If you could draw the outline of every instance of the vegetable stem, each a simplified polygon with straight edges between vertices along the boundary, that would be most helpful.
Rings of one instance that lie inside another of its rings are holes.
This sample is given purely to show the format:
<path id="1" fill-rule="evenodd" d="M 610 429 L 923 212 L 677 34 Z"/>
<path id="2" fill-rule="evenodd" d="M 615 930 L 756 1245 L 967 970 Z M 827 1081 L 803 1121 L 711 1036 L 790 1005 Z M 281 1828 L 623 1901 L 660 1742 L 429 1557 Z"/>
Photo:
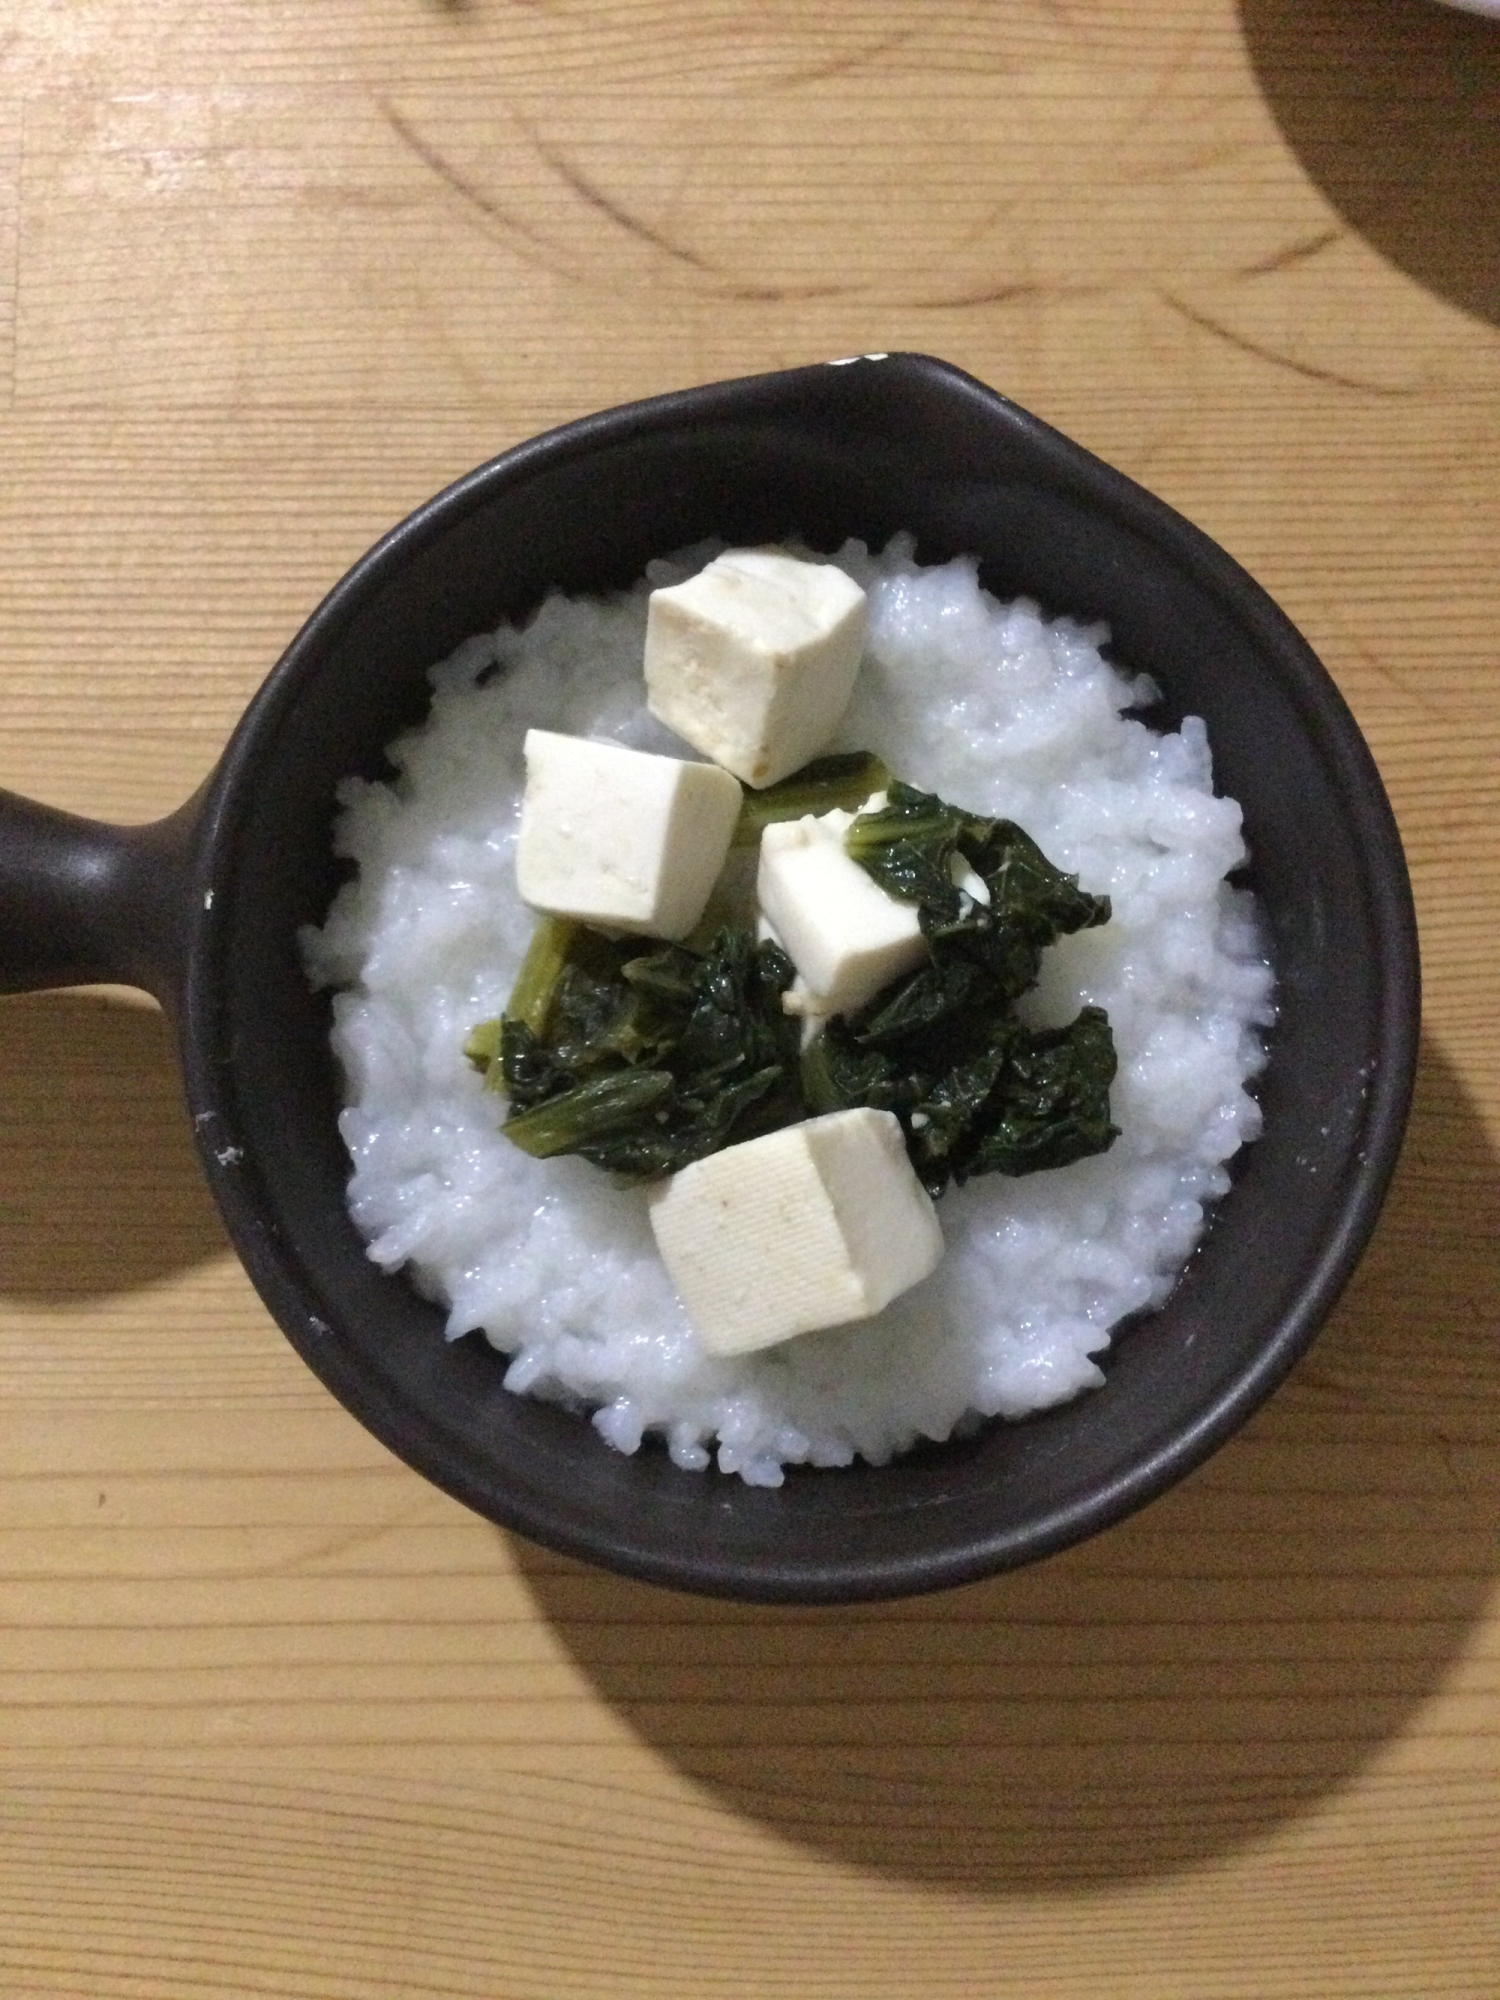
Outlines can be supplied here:
<path id="1" fill-rule="evenodd" d="M 554 993 L 579 927 L 574 920 L 544 914 L 540 918 L 531 938 L 505 1011 L 505 1018 L 520 1022 L 538 1037 L 544 1036 Z"/>
<path id="2" fill-rule="evenodd" d="M 735 847 L 756 846 L 766 825 L 810 815 L 819 816 L 836 808 L 853 812 L 874 793 L 884 790 L 891 782 L 891 772 L 879 757 L 865 751 L 820 757 L 778 783 L 757 791 L 746 791 L 732 842 Z"/>

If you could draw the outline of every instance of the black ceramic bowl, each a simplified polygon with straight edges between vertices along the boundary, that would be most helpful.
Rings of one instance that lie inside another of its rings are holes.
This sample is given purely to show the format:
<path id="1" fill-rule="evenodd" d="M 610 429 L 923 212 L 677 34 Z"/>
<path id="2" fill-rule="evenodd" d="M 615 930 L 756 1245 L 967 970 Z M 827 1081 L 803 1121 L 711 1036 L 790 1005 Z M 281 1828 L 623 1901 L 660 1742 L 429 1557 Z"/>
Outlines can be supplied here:
<path id="1" fill-rule="evenodd" d="M 710 386 L 589 417 L 511 451 L 431 500 L 365 556 L 312 616 L 253 703 L 203 792 L 168 822 L 130 831 L 94 826 L 0 794 L 0 991 L 109 978 L 154 990 L 177 1019 L 189 1106 L 208 1177 L 247 1270 L 292 1342 L 337 1397 L 395 1453 L 482 1514 L 560 1549 L 662 1584 L 763 1600 L 854 1601 L 953 1585 L 1060 1549 L 1136 1508 L 1196 1465 L 1261 1403 L 1315 1334 L 1369 1237 L 1399 1147 L 1415 1062 L 1419 979 L 1411 898 L 1397 833 L 1373 762 L 1337 690 L 1292 625 L 1229 557 L 1164 504 L 971 378 L 925 357 L 893 355 Z M 1269 924 L 1281 1009 L 1262 1086 L 1266 1126 L 1166 1308 L 1126 1331 L 1107 1360 L 1107 1386 L 1055 1411 L 875 1468 L 792 1473 L 779 1491 L 675 1469 L 660 1448 L 620 1457 L 579 1416 L 503 1390 L 504 1362 L 477 1337 L 446 1345 L 438 1311 L 370 1263 L 347 1215 L 327 1000 L 308 991 L 296 949 L 298 925 L 322 918 L 337 882 L 329 836 L 338 779 L 382 769 L 382 747 L 426 709 L 426 669 L 470 633 L 525 614 L 553 587 L 582 592 L 629 585 L 652 557 L 715 534 L 742 545 L 799 535 L 823 550 L 854 534 L 875 545 L 911 529 L 924 562 L 977 552 L 988 588 L 1110 624 L 1117 659 L 1158 679 L 1169 722 L 1190 711 L 1206 717 L 1222 788 L 1243 802 L 1254 886 Z"/>

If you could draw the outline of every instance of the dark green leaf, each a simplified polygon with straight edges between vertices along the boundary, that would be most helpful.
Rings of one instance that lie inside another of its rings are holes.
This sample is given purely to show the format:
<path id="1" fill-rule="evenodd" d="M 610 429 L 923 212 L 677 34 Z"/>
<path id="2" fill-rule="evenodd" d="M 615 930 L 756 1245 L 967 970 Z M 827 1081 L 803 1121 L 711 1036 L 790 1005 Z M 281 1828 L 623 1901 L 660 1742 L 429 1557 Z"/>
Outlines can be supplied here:
<path id="1" fill-rule="evenodd" d="M 888 803 L 883 809 L 859 816 L 845 835 L 846 850 L 893 898 L 922 904 L 943 915 L 957 914 L 960 896 L 952 881 L 947 862 L 965 835 L 972 844 L 983 841 L 995 823 L 979 819 L 896 780 L 888 788 Z"/>
<path id="2" fill-rule="evenodd" d="M 1014 1002 L 1036 982 L 1044 949 L 1062 935 L 1109 921 L 1109 900 L 1091 895 L 1050 862 L 1030 836 L 1010 821 L 984 819 L 898 782 L 891 785 L 886 809 L 858 816 L 846 834 L 846 849 L 889 894 L 917 904 L 930 961 L 890 987 L 837 1031 L 827 1050 L 804 1059 L 804 1088 L 821 1103 L 886 1105 L 901 1115 L 913 1164 L 931 1192 L 980 1172 L 1026 1173 L 1104 1150 L 1117 1134 L 1109 1119 L 1108 1088 L 1116 1061 L 1107 1016 L 1087 1008 L 1069 1029 L 1031 1036 L 1014 1019 Z M 958 886 L 971 871 L 984 884 L 984 896 Z"/>
<path id="3" fill-rule="evenodd" d="M 965 854 L 990 891 L 989 913 L 997 923 L 1014 923 L 1025 928 L 1038 948 L 1060 937 L 1110 920 L 1110 900 L 1081 890 L 1076 878 L 1056 868 L 1026 832 L 1010 821 L 996 821 L 984 841 Z"/>
<path id="4" fill-rule="evenodd" d="M 514 1109 L 526 1109 L 573 1087 L 574 1078 L 556 1064 L 550 1051 L 524 1023 L 507 1017 L 500 1025 L 499 1060 L 492 1063 L 486 1077 L 486 1087 L 507 1094 Z"/>
<path id="5" fill-rule="evenodd" d="M 545 1034 L 508 1014 L 498 1030 L 498 1055 L 489 1059 L 486 1084 L 508 1094 L 512 1113 L 502 1129 L 525 1149 L 540 1156 L 573 1151 L 614 1172 L 634 1177 L 664 1174 L 723 1146 L 804 1116 L 797 1076 L 798 1025 L 780 1005 L 794 969 L 780 948 L 741 929 L 724 929 L 702 957 L 673 944 L 642 952 L 638 940 L 612 940 L 575 925 L 547 998 Z M 469 1038 L 476 1063 L 495 1036 L 489 1025 Z"/>
<path id="6" fill-rule="evenodd" d="M 858 816 L 845 835 L 846 850 L 892 897 L 923 905 L 933 924 L 956 922 L 968 902 L 996 923 L 1021 923 L 1039 946 L 1060 935 L 1109 920 L 1109 901 L 1081 891 L 1075 878 L 1054 867 L 1027 834 L 1012 822 L 983 818 L 894 780 L 884 809 Z M 955 858 L 983 879 L 990 892 L 990 905 L 964 897 L 954 881 Z"/>
<path id="7" fill-rule="evenodd" d="M 992 983 L 981 968 L 957 953 L 943 962 L 934 960 L 887 989 L 851 1023 L 859 1042 L 879 1048 L 904 1048 L 915 1039 L 943 1030 L 982 1007 L 987 1011 L 993 1002 Z"/>
<path id="8" fill-rule="evenodd" d="M 910 1075 L 902 1072 L 893 1058 L 856 1040 L 842 1020 L 835 1016 L 801 1054 L 801 1085 L 809 1113 L 818 1115 L 859 1106 L 893 1110 L 913 1102 L 919 1091 Z"/>
<path id="9" fill-rule="evenodd" d="M 587 1152 L 591 1141 L 634 1125 L 660 1108 L 672 1094 L 673 1080 L 666 1072 L 646 1069 L 623 1070 L 551 1097 L 531 1109 L 511 1115 L 502 1129 L 515 1145 L 539 1158 L 570 1152 Z"/>
<path id="10" fill-rule="evenodd" d="M 1030 1035 L 1011 1054 L 997 1092 L 998 1114 L 965 1163 L 963 1175 L 997 1171 L 1014 1175 L 1062 1166 L 1107 1149 L 1119 1132 L 1110 1120 L 1109 1087 L 1116 1072 L 1116 1055 L 1107 1015 L 1100 1008 L 1088 1007 L 1067 1028 Z"/>
<path id="11" fill-rule="evenodd" d="M 1005 1074 L 1010 1051 L 1019 1030 L 1013 1020 L 1002 1018 L 995 1023 L 995 1035 L 989 1046 L 969 1060 L 958 1062 L 938 1075 L 918 1098 L 907 1120 L 908 1143 L 915 1167 L 930 1192 L 938 1192 L 972 1152 L 979 1137 L 988 1129 L 997 1088 Z"/>

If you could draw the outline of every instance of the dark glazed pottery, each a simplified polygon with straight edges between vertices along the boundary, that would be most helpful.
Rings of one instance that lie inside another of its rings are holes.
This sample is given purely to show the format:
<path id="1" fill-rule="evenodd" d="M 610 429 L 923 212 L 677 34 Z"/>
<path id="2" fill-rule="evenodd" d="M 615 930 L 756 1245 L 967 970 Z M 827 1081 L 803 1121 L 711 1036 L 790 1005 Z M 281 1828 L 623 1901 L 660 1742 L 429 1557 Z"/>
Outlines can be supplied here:
<path id="1" fill-rule="evenodd" d="M 126 979 L 156 992 L 178 1022 L 186 1091 L 203 1161 L 233 1239 L 265 1301 L 308 1364 L 359 1419 L 411 1465 L 484 1515 L 553 1546 L 662 1584 L 765 1600 L 854 1601 L 954 1585 L 1062 1548 L 1138 1507 L 1197 1464 L 1259 1405 L 1310 1341 L 1368 1240 L 1398 1151 L 1413 1075 L 1418 1017 L 1417 951 L 1409 886 L 1394 823 L 1370 755 L 1332 682 L 1287 620 L 1228 555 L 1145 491 L 971 378 L 927 357 L 892 355 L 703 387 L 590 417 L 517 448 L 450 487 L 384 538 L 316 610 L 259 693 L 201 794 L 172 819 L 141 830 L 106 829 L 0 794 L 0 991 L 96 979 Z M 1280 1015 L 1262 1088 L 1266 1127 L 1167 1307 L 1125 1332 L 1107 1362 L 1108 1386 L 1061 1409 L 875 1468 L 795 1473 L 776 1491 L 675 1469 L 660 1448 L 620 1457 L 578 1416 L 503 1390 L 503 1361 L 475 1337 L 447 1346 L 438 1311 L 370 1264 L 347 1215 L 326 999 L 309 992 L 298 961 L 297 927 L 322 918 L 338 880 L 329 833 L 339 778 L 382 769 L 382 747 L 426 709 L 426 669 L 472 632 L 527 614 L 551 587 L 590 592 L 630 584 L 651 557 L 711 535 L 746 544 L 799 535 L 824 550 L 855 534 L 876 545 L 905 527 L 924 561 L 977 552 L 988 588 L 1109 623 L 1117 659 L 1158 679 L 1166 718 L 1206 717 L 1221 788 L 1240 799 L 1279 983 Z"/>

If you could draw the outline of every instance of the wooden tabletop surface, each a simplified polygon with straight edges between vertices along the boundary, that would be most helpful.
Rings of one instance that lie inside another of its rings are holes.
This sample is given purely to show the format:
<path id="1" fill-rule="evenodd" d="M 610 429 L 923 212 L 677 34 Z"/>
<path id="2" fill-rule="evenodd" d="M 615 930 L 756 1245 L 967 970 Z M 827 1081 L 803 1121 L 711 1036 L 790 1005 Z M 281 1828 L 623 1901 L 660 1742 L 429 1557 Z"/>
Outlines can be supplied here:
<path id="1" fill-rule="evenodd" d="M 0 784 L 101 818 L 153 818 L 189 794 L 300 619 L 375 535 L 451 477 L 553 422 L 668 387 L 869 349 L 920 348 L 967 367 L 1158 491 L 1244 561 L 1307 634 L 1350 700 L 1387 780 L 1411 860 L 1425 951 L 1426 1029 L 1409 1144 L 1373 1248 L 1313 1354 L 1251 1425 L 1192 1479 L 1121 1528 L 1034 1569 L 933 1599 L 844 1612 L 730 1608 L 611 1579 L 500 1533 L 391 1460 L 303 1369 L 233 1261 L 194 1163 L 162 1019 L 126 992 L 28 995 L 0 1006 L 0 1995 L 132 2000 L 220 1995 L 788 2000 L 1200 2000 L 1500 1994 L 1500 1096 L 1495 899 L 1500 892 L 1500 26 L 1419 0 L 162 0 L 8 0 L 0 31 Z"/>

